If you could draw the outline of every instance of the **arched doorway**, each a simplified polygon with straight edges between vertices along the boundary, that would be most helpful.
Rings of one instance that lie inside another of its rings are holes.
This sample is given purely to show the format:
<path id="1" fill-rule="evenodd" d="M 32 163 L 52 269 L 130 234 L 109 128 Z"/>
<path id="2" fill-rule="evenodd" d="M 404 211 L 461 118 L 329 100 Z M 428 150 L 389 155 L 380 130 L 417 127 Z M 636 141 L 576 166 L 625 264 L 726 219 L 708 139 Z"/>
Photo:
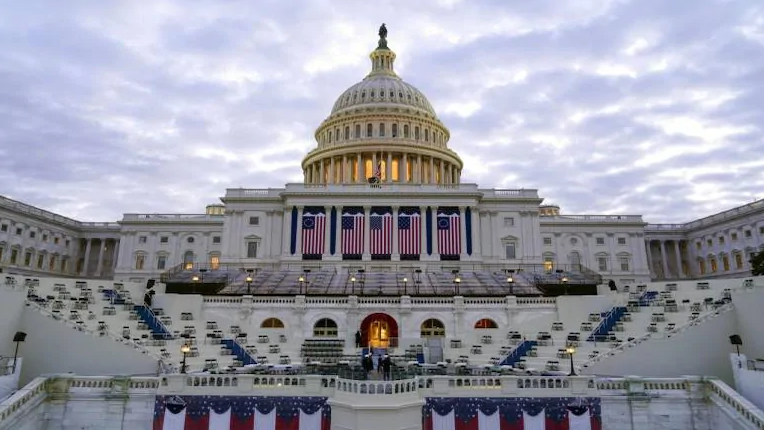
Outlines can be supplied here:
<path id="1" fill-rule="evenodd" d="M 374 348 L 385 348 L 397 346 L 398 334 L 398 327 L 397 323 L 393 317 L 384 313 L 374 313 L 366 317 L 361 324 L 362 345 Z"/>
<path id="2" fill-rule="evenodd" d="M 445 326 L 442 321 L 437 319 L 431 318 L 426 320 L 421 324 L 420 329 L 420 334 L 422 338 L 437 337 L 445 337 L 446 333 Z"/>

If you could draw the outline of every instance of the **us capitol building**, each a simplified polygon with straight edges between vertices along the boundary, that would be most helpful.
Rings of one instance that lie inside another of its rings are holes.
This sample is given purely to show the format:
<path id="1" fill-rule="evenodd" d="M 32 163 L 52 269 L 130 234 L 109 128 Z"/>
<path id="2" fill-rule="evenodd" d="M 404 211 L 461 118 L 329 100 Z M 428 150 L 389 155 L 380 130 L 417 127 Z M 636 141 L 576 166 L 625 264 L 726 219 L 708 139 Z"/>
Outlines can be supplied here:
<path id="1" fill-rule="evenodd" d="M 536 189 L 494 189 L 461 182 L 463 160 L 448 145 L 451 136 L 425 95 L 394 72 L 396 55 L 387 45 L 386 30 L 370 56 L 371 69 L 368 75 L 339 95 L 330 113 L 314 133 L 317 146 L 302 159 L 303 183 L 291 183 L 277 189 L 227 189 L 219 204 L 210 204 L 204 214 L 125 214 L 121 221 L 100 223 L 81 222 L 6 198 L 0 198 L 0 266 L 11 272 L 145 281 L 169 273 L 190 271 L 207 278 L 218 272 L 276 273 L 280 271 L 352 273 L 391 272 L 404 273 L 463 273 L 465 282 L 501 284 L 510 272 L 519 285 L 547 275 L 574 280 L 577 275 L 599 283 L 613 280 L 617 285 L 645 283 L 651 279 L 711 278 L 740 276 L 750 271 L 748 259 L 764 242 L 764 200 L 683 224 L 647 224 L 640 215 L 567 215 L 557 206 L 544 204 Z M 263 274 L 257 282 L 268 281 Z"/>

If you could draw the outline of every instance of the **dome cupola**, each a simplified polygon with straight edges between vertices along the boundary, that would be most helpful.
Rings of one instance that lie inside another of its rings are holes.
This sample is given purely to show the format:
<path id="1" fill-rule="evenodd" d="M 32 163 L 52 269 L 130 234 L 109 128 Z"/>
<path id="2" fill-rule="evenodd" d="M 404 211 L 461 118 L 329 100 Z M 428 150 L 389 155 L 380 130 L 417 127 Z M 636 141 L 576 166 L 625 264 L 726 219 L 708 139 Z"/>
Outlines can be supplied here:
<path id="1" fill-rule="evenodd" d="M 463 163 L 458 155 L 446 147 L 451 134 L 438 118 L 430 102 L 418 89 L 402 80 L 394 71 L 396 55 L 387 45 L 387 29 L 384 24 L 380 27 L 378 46 L 370 55 L 371 70 L 364 79 L 345 90 L 336 101 L 329 116 L 316 130 L 317 148 L 306 156 L 302 164 L 305 182 L 312 184 L 344 184 L 374 182 L 433 184 L 458 184 Z"/>

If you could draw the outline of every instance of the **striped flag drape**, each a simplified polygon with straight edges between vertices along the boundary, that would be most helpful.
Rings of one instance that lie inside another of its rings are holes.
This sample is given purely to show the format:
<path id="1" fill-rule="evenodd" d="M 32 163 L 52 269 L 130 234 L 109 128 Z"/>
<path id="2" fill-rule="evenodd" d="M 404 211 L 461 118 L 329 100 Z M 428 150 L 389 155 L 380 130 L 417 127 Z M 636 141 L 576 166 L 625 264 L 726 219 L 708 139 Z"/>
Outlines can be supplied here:
<path id="1" fill-rule="evenodd" d="M 372 208 L 370 216 L 370 254 L 375 255 L 390 255 L 392 251 L 392 216 L 391 209 L 387 208 Z"/>
<path id="2" fill-rule="evenodd" d="M 461 222 L 458 208 L 446 208 L 440 207 L 437 212 L 438 250 L 440 255 L 457 256 L 461 254 Z"/>
<path id="3" fill-rule="evenodd" d="M 363 209 L 358 210 L 350 209 L 343 209 L 342 221 L 341 224 L 342 232 L 341 236 L 342 241 L 341 252 L 344 255 L 358 255 L 363 254 L 364 240 L 364 216 Z"/>
<path id="4" fill-rule="evenodd" d="M 239 396 L 156 396 L 153 430 L 306 430 L 330 430 L 330 408 L 323 397 L 261 397 Z"/>
<path id="5" fill-rule="evenodd" d="M 418 257 L 421 253 L 421 215 L 418 208 L 401 208 L 398 217 L 399 254 L 406 256 L 416 255 Z"/>
<path id="6" fill-rule="evenodd" d="M 305 208 L 302 219 L 302 254 L 307 255 L 320 255 L 324 254 L 326 229 L 326 215 L 323 208 L 317 209 L 313 209 Z"/>
<path id="7" fill-rule="evenodd" d="M 602 430 L 600 414 L 600 399 L 596 398 L 577 399 L 567 398 L 432 398 L 427 400 L 423 410 L 423 430 Z M 584 403 L 580 406 L 571 406 L 570 403 Z"/>

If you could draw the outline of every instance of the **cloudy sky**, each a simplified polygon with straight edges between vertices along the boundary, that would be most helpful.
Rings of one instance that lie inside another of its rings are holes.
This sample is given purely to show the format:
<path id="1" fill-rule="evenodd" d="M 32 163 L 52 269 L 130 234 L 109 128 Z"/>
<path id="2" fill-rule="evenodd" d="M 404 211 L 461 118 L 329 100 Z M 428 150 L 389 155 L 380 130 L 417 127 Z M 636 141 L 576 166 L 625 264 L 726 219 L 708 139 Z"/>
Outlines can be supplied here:
<path id="1" fill-rule="evenodd" d="M 398 53 L 397 72 L 425 93 L 452 134 L 450 145 L 465 159 L 464 180 L 489 188 L 538 188 L 547 201 L 561 205 L 565 213 L 644 214 L 649 222 L 683 222 L 764 197 L 764 3 L 759 0 L 374 0 L 188 0 L 112 1 L 0 0 L 0 194 L 86 221 L 116 221 L 124 212 L 199 213 L 231 187 L 266 188 L 301 181 L 300 160 L 315 144 L 311 136 L 342 91 L 366 75 L 380 22 L 388 23 L 390 47 Z"/>

